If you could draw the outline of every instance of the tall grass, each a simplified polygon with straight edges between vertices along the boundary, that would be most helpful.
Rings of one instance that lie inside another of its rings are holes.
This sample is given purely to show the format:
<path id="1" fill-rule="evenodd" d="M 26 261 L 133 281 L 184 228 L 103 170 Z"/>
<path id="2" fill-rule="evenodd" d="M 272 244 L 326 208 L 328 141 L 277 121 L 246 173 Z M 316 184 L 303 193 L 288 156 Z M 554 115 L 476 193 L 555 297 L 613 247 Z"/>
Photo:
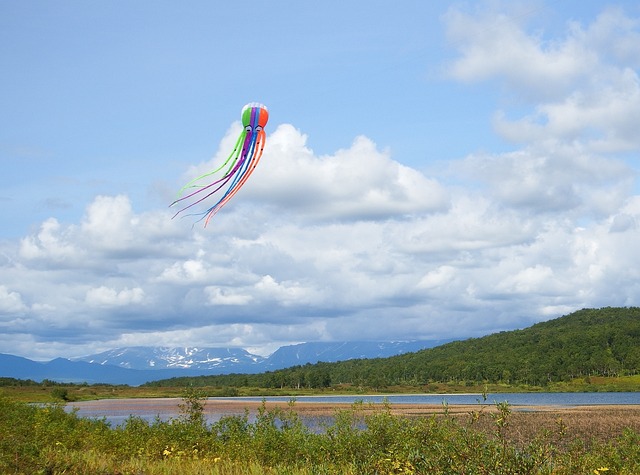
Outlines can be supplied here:
<path id="1" fill-rule="evenodd" d="M 167 421 L 157 420 L 151 422 L 132 416 L 122 426 L 112 427 L 105 421 L 84 419 L 56 404 L 40 407 L 0 397 L 0 474 L 146 474 L 216 474 L 235 475 L 274 474 L 308 475 L 313 474 L 587 474 L 640 474 L 640 435 L 629 428 L 605 440 L 593 441 L 578 437 L 567 440 L 568 427 L 561 423 L 553 430 L 542 430 L 524 439 L 512 439 L 509 434 L 512 418 L 511 410 L 505 403 L 492 412 L 479 410 L 464 418 L 446 414 L 410 418 L 393 414 L 387 404 L 374 411 L 365 410 L 357 403 L 350 409 L 336 412 L 331 422 L 311 430 L 298 415 L 292 402 L 289 408 L 268 410 L 264 405 L 253 419 L 248 414 L 225 417 L 209 426 L 202 416 L 202 408 L 197 393 L 185 396 L 182 417 Z"/>

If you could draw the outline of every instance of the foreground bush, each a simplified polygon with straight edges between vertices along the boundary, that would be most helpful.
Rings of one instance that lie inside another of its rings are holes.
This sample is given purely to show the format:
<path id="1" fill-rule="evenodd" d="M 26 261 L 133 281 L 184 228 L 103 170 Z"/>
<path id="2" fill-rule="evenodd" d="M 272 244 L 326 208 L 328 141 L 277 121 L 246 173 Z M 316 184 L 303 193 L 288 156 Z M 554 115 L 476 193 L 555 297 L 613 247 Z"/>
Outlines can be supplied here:
<path id="1" fill-rule="evenodd" d="M 260 410 L 254 419 L 248 415 L 226 417 L 211 426 L 205 423 L 198 400 L 193 397 L 185 399 L 185 416 L 173 420 L 148 422 L 132 416 L 122 426 L 113 428 L 104 421 L 83 419 L 66 412 L 61 404 L 39 407 L 0 398 L 0 473 L 15 474 L 189 474 L 466 474 L 597 474 L 640 474 L 640 435 L 629 429 L 605 442 L 578 439 L 566 440 L 564 427 L 560 426 L 556 432 L 541 431 L 529 440 L 514 442 L 505 435 L 511 419 L 508 405 L 499 405 L 497 413 L 474 412 L 471 417 L 458 419 L 447 415 L 412 418 L 392 415 L 387 405 L 373 412 L 364 411 L 356 403 L 351 410 L 337 412 L 331 422 L 314 431 L 308 428 L 293 409 Z"/>

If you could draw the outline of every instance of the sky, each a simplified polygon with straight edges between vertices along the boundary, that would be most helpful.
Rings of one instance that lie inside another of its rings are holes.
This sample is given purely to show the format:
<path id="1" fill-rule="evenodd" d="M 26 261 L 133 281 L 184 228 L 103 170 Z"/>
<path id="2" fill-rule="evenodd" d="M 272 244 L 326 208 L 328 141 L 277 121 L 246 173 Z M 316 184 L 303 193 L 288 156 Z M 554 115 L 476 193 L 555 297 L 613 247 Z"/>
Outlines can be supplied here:
<path id="1" fill-rule="evenodd" d="M 210 2 L 60 0 L 56 2 L 3 0 L 0 9 L 0 352 L 41 360 L 80 356 L 125 346 L 241 347 L 265 356 L 284 345 L 310 341 L 460 339 L 525 327 L 584 308 L 640 305 L 640 4 L 635 1 L 607 2 L 591 0 L 540 1 L 426 2 L 421 0 Z M 247 102 L 266 103 L 270 113 L 264 156 L 250 180 L 206 228 L 189 217 L 172 219 L 171 203 L 184 182 L 217 166 L 230 152 L 241 129 L 239 112 Z"/>

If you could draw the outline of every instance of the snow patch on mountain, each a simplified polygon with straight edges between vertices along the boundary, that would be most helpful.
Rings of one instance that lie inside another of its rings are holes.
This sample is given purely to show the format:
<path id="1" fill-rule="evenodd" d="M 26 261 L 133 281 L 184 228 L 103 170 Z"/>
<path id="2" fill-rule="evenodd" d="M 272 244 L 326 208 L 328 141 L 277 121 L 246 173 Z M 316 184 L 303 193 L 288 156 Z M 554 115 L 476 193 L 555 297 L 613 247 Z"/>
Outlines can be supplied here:
<path id="1" fill-rule="evenodd" d="M 254 365 L 265 359 L 260 356 L 254 355 L 241 348 L 209 348 L 187 347 L 174 348 L 166 347 L 150 347 L 138 346 L 136 347 L 117 348 L 97 354 L 74 358 L 75 361 L 82 361 L 104 365 L 111 365 L 129 369 L 197 369 L 206 370 L 217 369 L 221 367 L 230 367 L 248 365 Z"/>

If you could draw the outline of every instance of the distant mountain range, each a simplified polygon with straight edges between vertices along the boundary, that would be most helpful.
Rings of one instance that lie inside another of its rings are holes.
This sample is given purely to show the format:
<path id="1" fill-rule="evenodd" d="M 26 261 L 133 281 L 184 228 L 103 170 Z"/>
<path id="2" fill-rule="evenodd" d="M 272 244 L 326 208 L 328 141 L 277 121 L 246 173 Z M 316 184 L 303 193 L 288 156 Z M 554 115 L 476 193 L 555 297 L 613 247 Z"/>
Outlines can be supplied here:
<path id="1" fill-rule="evenodd" d="M 46 379 L 62 382 L 141 385 L 146 382 L 182 376 L 212 375 L 236 373 L 260 373 L 310 363 L 343 361 L 353 359 L 383 358 L 417 351 L 446 343 L 451 340 L 426 340 L 428 341 L 352 342 L 314 342 L 281 347 L 268 357 L 253 354 L 238 348 L 203 348 L 187 347 L 177 348 L 155 347 L 129 347 L 115 349 L 101 353 L 73 359 L 58 358 L 48 362 L 38 362 L 12 355 L 0 354 L 0 376 L 39 381 Z"/>
<path id="2" fill-rule="evenodd" d="M 165 347 L 141 347 L 133 347 L 117 348 L 105 352 L 72 359 L 72 361 L 83 361 L 88 363 L 115 366 L 128 369 L 141 370 L 188 369 L 199 370 L 234 369 L 254 366 L 263 362 L 265 358 L 261 356 L 252 354 L 243 349 L 237 348 L 208 348 L 186 347 L 177 348 Z"/>

